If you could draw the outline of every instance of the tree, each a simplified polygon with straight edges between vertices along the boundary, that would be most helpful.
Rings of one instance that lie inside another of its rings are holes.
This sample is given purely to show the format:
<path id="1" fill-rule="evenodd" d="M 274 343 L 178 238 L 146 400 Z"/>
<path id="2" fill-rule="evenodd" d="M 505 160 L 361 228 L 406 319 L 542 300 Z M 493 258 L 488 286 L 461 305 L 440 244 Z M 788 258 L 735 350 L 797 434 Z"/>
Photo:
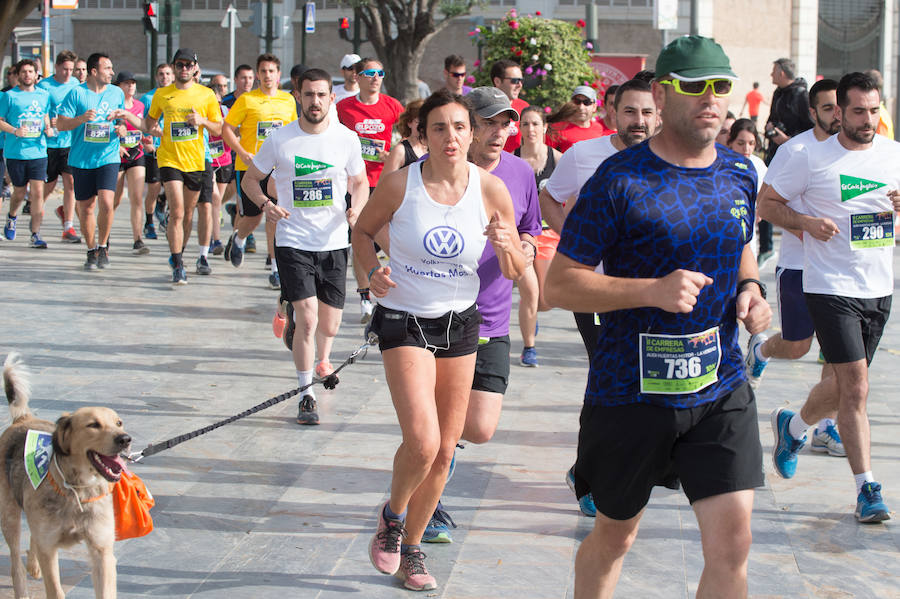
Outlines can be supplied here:
<path id="1" fill-rule="evenodd" d="M 377 56 L 386 68 L 385 84 L 404 104 L 417 98 L 417 84 L 418 72 L 426 47 L 430 40 L 448 26 L 454 18 L 469 13 L 478 0 L 350 0 L 368 30 L 368 39 L 374 46 Z M 437 20 L 436 13 L 441 15 Z"/>
<path id="2" fill-rule="evenodd" d="M 569 100 L 572 90 L 579 85 L 588 85 L 598 89 L 597 76 L 590 66 L 589 45 L 582 37 L 583 20 L 573 23 L 541 17 L 539 13 L 522 17 L 514 9 L 509 11 L 503 20 L 490 26 L 475 28 L 470 34 L 474 42 L 483 44 L 483 60 L 474 74 L 477 85 L 492 85 L 490 78 L 490 67 L 496 60 L 511 59 L 520 63 L 525 80 L 521 97 L 533 105 L 553 108 Z"/>
<path id="3" fill-rule="evenodd" d="M 40 0 L 5 0 L 0 3 L 0 43 L 0 47 L 5 49 L 14 30 L 28 15 L 40 5 Z M 15 56 L 12 61 L 15 62 Z"/>

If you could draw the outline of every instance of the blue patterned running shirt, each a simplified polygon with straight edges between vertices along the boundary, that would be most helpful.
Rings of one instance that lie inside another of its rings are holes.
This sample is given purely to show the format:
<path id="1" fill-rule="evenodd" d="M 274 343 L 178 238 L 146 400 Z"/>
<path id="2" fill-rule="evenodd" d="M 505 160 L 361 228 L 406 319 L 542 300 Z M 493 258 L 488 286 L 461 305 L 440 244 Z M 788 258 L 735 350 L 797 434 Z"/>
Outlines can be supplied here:
<path id="1" fill-rule="evenodd" d="M 679 268 L 701 272 L 714 280 L 701 290 L 692 313 L 674 314 L 653 307 L 603 313 L 600 338 L 591 360 L 585 402 L 607 406 L 642 403 L 683 409 L 711 402 L 737 388 L 745 379 L 736 318 L 736 290 L 742 250 L 753 234 L 757 179 L 755 170 L 749 160 L 717 144 L 717 159 L 707 168 L 682 168 L 664 161 L 652 152 L 647 141 L 607 158 L 584 186 L 564 226 L 557 251 L 582 265 L 595 266 L 602 261 L 606 275 L 628 278 L 660 278 Z"/>

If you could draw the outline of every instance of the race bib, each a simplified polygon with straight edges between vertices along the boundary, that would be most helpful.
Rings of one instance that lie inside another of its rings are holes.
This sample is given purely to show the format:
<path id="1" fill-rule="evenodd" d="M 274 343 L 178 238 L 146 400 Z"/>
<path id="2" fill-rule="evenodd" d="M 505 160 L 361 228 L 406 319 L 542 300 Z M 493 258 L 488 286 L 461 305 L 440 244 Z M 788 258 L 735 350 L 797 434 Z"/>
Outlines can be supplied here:
<path id="1" fill-rule="evenodd" d="M 35 119 L 20 119 L 20 127 L 23 128 L 24 132 L 23 138 L 35 138 L 40 137 L 43 121 Z"/>
<path id="2" fill-rule="evenodd" d="M 135 147 L 139 145 L 143 134 L 139 131 L 128 131 L 125 136 L 120 138 L 120 145 L 126 148 L 130 149 Z"/>
<path id="3" fill-rule="evenodd" d="M 170 125 L 170 133 L 172 141 L 179 142 L 192 141 L 198 139 L 198 128 L 185 121 L 173 121 Z"/>
<path id="4" fill-rule="evenodd" d="M 312 180 L 302 179 L 293 181 L 293 207 L 300 208 L 329 206 L 333 205 L 332 180 L 328 179 Z"/>
<path id="5" fill-rule="evenodd" d="M 718 326 L 697 334 L 675 335 L 640 334 L 639 358 L 640 362 L 640 393 L 657 394 L 685 394 L 697 392 L 717 381 L 721 354 L 719 331 Z"/>
<path id="6" fill-rule="evenodd" d="M 859 250 L 884 247 L 893 247 L 895 243 L 894 238 L 893 215 L 892 211 L 855 214 L 850 214 L 850 246 L 852 250 Z"/>
<path id="7" fill-rule="evenodd" d="M 90 122 L 85 123 L 84 134 L 84 141 L 90 143 L 109 143 L 111 136 L 111 124 L 108 122 Z"/>
<path id="8" fill-rule="evenodd" d="M 279 121 L 259 121 L 257 124 L 257 141 L 262 142 L 276 129 L 282 127 L 282 121 L 278 120 Z"/>
<path id="9" fill-rule="evenodd" d="M 224 147 L 224 140 L 217 140 L 215 141 L 210 141 L 209 145 L 210 153 L 212 159 L 217 159 L 223 156 L 225 152 Z"/>
<path id="10" fill-rule="evenodd" d="M 359 139 L 361 144 L 362 152 L 362 158 L 367 161 L 378 162 L 383 162 L 378 153 L 383 150 L 385 146 L 385 142 L 386 141 L 361 137 Z"/>
<path id="11" fill-rule="evenodd" d="M 24 466 L 29 479 L 34 489 L 36 490 L 48 473 L 52 456 L 52 433 L 28 429 L 24 449 Z"/>

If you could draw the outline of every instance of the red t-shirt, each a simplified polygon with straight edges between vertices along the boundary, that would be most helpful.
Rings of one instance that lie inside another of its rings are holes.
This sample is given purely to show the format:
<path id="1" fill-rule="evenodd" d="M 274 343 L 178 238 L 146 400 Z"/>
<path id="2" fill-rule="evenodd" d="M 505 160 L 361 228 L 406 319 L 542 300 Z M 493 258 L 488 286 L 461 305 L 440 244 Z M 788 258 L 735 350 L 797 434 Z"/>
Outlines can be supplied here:
<path id="1" fill-rule="evenodd" d="M 552 147 L 563 153 L 578 141 L 600 137 L 604 135 L 605 127 L 596 121 L 591 119 L 589 127 L 583 128 L 570 122 L 555 123 L 550 125 L 546 139 L 547 145 Z"/>
<path id="2" fill-rule="evenodd" d="M 510 135 L 504 147 L 504 150 L 511 153 L 521 145 L 521 133 L 517 121 L 511 121 L 510 126 Z M 512 108 L 515 109 L 520 116 L 523 109 L 530 105 L 519 97 L 511 101 Z"/>
<path id="3" fill-rule="evenodd" d="M 363 104 L 356 95 L 345 98 L 337 103 L 336 108 L 339 120 L 345 126 L 359 135 L 362 146 L 362 153 L 365 163 L 369 186 L 376 186 L 384 166 L 383 162 L 377 157 L 376 150 L 389 151 L 393 127 L 403 110 L 403 105 L 397 100 L 385 94 L 379 94 L 379 100 L 373 105 Z"/>
<path id="4" fill-rule="evenodd" d="M 745 99 L 748 105 L 749 114 L 752 116 L 758 116 L 760 105 L 764 99 L 763 95 L 757 90 L 752 90 L 746 95 Z"/>

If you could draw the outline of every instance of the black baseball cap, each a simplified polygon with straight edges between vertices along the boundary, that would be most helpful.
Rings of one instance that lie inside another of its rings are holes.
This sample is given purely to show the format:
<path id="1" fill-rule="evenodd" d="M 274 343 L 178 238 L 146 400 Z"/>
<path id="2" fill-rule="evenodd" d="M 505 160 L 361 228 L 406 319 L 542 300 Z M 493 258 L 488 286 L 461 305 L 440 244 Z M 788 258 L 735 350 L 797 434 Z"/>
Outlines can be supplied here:
<path id="1" fill-rule="evenodd" d="M 290 72 L 290 76 L 292 79 L 301 77 L 310 67 L 303 64 L 296 64 L 291 68 Z"/>
<path id="2" fill-rule="evenodd" d="M 132 81 L 136 82 L 136 78 L 132 72 L 125 70 L 118 73 L 114 82 L 115 85 L 118 85 L 124 82 L 128 81 Z"/>
<path id="3" fill-rule="evenodd" d="M 190 61 L 196 63 L 198 62 L 198 57 L 196 53 L 192 49 L 188 48 L 179 48 L 176 52 L 171 62 L 174 63 L 180 59 Z"/>

